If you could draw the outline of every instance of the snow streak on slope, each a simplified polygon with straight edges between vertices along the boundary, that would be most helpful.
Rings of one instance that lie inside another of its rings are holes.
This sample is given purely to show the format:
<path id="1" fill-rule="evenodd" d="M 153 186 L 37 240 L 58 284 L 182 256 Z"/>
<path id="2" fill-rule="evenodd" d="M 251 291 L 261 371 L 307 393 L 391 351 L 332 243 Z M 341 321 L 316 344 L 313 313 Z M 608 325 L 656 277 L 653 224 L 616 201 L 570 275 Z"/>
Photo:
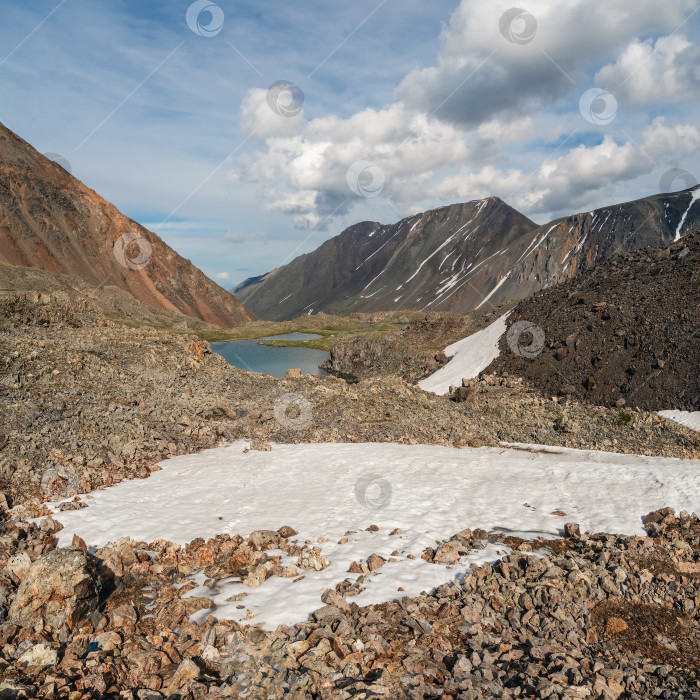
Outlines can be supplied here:
<path id="1" fill-rule="evenodd" d="M 495 286 L 487 296 L 483 298 L 483 299 L 476 308 L 477 309 L 481 308 L 495 293 L 502 285 L 506 282 L 510 275 L 510 271 L 504 275 L 504 276 Z"/>
<path id="2" fill-rule="evenodd" d="M 452 359 L 446 365 L 429 377 L 418 383 L 423 390 L 443 395 L 448 393 L 451 385 L 461 386 L 462 378 L 474 378 L 489 365 L 499 354 L 498 344 L 501 337 L 506 330 L 506 320 L 509 314 L 505 314 L 486 328 L 463 339 L 445 348 L 445 354 Z"/>
<path id="3" fill-rule="evenodd" d="M 321 593 L 346 578 L 354 581 L 358 576 L 346 572 L 350 563 L 377 553 L 390 561 L 367 577 L 366 590 L 352 600 L 362 605 L 415 595 L 467 574 L 471 561 L 492 561 L 507 549 L 495 545 L 462 558 L 455 566 L 434 565 L 419 558 L 425 549 L 467 527 L 531 536 L 559 536 L 565 522 L 579 522 L 582 530 L 643 534 L 641 516 L 664 505 L 696 512 L 700 507 L 700 462 L 553 448 L 462 448 L 384 444 L 327 444 L 273 445 L 271 452 L 243 451 L 247 443 L 240 441 L 229 446 L 169 460 L 146 480 L 133 480 L 83 497 L 89 507 L 55 515 L 66 526 L 58 533 L 60 546 L 69 545 L 75 532 L 92 545 L 102 545 L 125 535 L 144 542 L 162 538 L 183 544 L 197 537 L 208 538 L 220 533 L 241 534 L 288 525 L 298 530 L 298 544 L 313 540 L 331 565 L 321 572 L 306 571 L 302 581 L 274 577 L 254 589 L 232 578 L 216 587 L 191 592 L 213 598 L 217 609 L 198 613 L 204 619 L 208 614 L 272 628 L 301 621 L 322 605 Z M 235 606 L 242 603 L 256 616 L 251 621 Z M 242 601 L 226 602 L 234 593 L 248 593 Z M 337 543 L 347 530 L 356 530 L 345 544 Z M 557 508 L 567 513 L 566 518 L 552 515 Z M 403 528 L 404 534 L 390 536 L 393 528 Z M 377 524 L 378 532 L 365 531 L 370 524 Z"/>
<path id="4" fill-rule="evenodd" d="M 681 231 L 687 217 L 695 202 L 700 199 L 700 187 L 692 192 L 692 197 L 690 203 L 688 207 L 684 213 L 680 221 L 676 230 L 674 241 L 680 240 L 681 236 Z"/>
<path id="5" fill-rule="evenodd" d="M 526 250 L 516 262 L 520 262 L 523 258 L 527 257 L 530 253 L 537 249 L 549 234 L 560 222 L 558 222 L 553 225 L 543 234 L 539 240 L 533 241 L 530 245 Z"/>

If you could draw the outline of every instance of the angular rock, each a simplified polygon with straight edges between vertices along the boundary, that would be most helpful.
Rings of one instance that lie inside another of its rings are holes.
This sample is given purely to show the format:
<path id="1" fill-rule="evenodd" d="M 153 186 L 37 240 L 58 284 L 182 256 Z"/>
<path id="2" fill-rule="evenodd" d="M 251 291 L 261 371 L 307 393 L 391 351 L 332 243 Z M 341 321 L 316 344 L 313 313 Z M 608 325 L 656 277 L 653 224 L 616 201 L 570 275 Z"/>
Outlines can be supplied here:
<path id="1" fill-rule="evenodd" d="M 56 665 L 58 661 L 58 654 L 56 650 L 45 644 L 37 644 L 22 654 L 17 662 L 24 668 L 37 670 L 43 668 Z"/>
<path id="2" fill-rule="evenodd" d="M 9 611 L 8 619 L 11 623 L 24 628 L 50 625 L 56 632 L 65 624 L 72 629 L 76 623 L 98 608 L 100 594 L 103 583 L 100 577 L 100 561 L 95 557 L 82 550 L 68 549 L 58 549 L 42 556 L 34 562 L 26 574 L 19 588 Z"/>

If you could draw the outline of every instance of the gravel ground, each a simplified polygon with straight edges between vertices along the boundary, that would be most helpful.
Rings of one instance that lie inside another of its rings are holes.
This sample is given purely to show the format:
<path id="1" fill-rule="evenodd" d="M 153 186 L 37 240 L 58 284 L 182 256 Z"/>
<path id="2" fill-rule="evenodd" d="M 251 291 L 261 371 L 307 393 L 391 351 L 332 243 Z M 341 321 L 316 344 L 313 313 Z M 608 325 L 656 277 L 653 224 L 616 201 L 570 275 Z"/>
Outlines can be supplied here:
<path id="1" fill-rule="evenodd" d="M 321 608 L 307 621 L 271 632 L 210 617 L 202 625 L 187 621 L 190 615 L 211 605 L 207 598 L 185 597 L 194 585 L 186 575 L 205 566 L 211 588 L 228 575 L 246 576 L 250 586 L 261 570 L 274 571 L 278 557 L 265 554 L 272 548 L 299 555 L 300 568 L 314 566 L 312 551 L 286 543 L 295 533 L 290 528 L 252 533 L 248 538 L 223 536 L 178 547 L 165 542 L 137 543 L 124 540 L 90 554 L 79 539 L 72 549 L 53 550 L 58 522 L 48 517 L 42 529 L 19 522 L 6 526 L 0 538 L 0 664 L 3 698 L 373 698 L 604 698 L 697 698 L 700 638 L 700 522 L 696 516 L 665 509 L 646 516 L 649 538 L 583 533 L 569 523 L 565 540 L 531 542 L 467 529 L 424 553 L 423 557 L 438 567 L 487 542 L 499 541 L 514 551 L 493 565 L 475 566 L 470 575 L 419 596 L 361 608 L 352 602 L 358 584 L 326 590 Z"/>

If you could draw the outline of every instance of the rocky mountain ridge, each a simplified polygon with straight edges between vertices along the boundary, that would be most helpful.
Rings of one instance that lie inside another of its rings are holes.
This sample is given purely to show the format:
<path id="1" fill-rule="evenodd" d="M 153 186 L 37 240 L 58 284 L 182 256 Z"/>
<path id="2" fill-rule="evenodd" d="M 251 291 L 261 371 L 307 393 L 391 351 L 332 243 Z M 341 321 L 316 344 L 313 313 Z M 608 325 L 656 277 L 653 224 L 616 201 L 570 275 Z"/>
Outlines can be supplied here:
<path id="1" fill-rule="evenodd" d="M 540 227 L 496 197 L 441 208 L 410 217 L 390 226 L 368 221 L 350 227 L 318 248 L 265 275 L 247 280 L 232 291 L 254 313 L 271 320 L 281 320 L 305 313 L 393 310 L 400 308 L 465 313 L 473 309 L 527 297 L 538 290 L 573 277 L 621 251 L 632 251 L 643 247 L 667 245 L 700 226 L 699 188 L 659 195 L 561 218 Z"/>

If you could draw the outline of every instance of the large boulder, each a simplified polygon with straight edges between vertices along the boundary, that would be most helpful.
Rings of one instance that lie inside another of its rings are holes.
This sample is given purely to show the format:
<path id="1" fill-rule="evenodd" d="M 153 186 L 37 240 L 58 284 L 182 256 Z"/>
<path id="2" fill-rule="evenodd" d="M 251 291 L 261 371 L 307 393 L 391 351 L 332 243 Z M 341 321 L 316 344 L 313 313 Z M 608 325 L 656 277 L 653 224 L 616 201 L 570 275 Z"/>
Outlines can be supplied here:
<path id="1" fill-rule="evenodd" d="M 45 554 L 35 561 L 24 576 L 9 611 L 8 619 L 12 624 L 25 628 L 50 625 L 56 632 L 66 623 L 71 630 L 76 623 L 98 608 L 102 586 L 99 559 L 81 549 L 58 549 Z"/>

